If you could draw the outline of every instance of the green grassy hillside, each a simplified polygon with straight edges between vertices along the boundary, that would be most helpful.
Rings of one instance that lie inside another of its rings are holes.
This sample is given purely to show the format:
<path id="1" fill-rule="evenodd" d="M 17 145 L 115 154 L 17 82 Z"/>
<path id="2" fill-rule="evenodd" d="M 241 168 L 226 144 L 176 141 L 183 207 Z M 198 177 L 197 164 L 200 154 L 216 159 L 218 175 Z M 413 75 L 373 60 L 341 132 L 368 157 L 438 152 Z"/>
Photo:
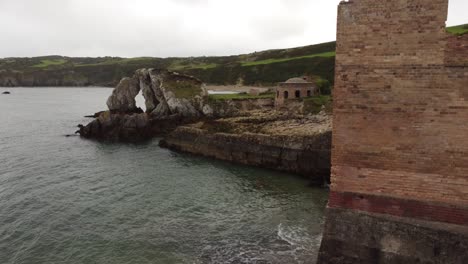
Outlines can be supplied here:
<path id="1" fill-rule="evenodd" d="M 85 85 L 108 86 L 115 86 L 122 77 L 131 76 L 136 69 L 143 68 L 164 68 L 195 76 L 206 83 L 219 85 L 228 84 L 237 84 L 267 86 L 283 81 L 289 78 L 304 75 L 311 75 L 318 76 L 326 83 L 333 84 L 336 42 L 329 42 L 320 44 L 288 49 L 278 49 L 233 56 L 208 57 L 170 58 L 156 58 L 150 57 L 128 58 L 110 57 L 88 58 L 77 58 L 57 56 L 52 56 L 28 58 L 10 58 L 0 59 L 0 86 L 80 86 Z M 461 35 L 468 32 L 468 24 L 446 28 L 449 33 Z"/>
<path id="2" fill-rule="evenodd" d="M 468 24 L 466 24 L 462 25 L 449 27 L 448 26 L 447 31 L 450 33 L 458 35 L 462 35 L 468 33 Z"/>
<path id="3" fill-rule="evenodd" d="M 14 86 L 18 85 L 29 86 L 53 86 L 95 85 L 114 86 L 122 77 L 132 75 L 135 70 L 141 68 L 165 68 L 195 76 L 207 83 L 220 85 L 241 83 L 245 85 L 271 85 L 289 78 L 301 75 L 316 75 L 333 82 L 334 56 L 335 42 L 321 44 L 289 49 L 270 50 L 235 56 L 213 57 L 163 58 L 142 57 L 138 58 L 103 57 L 97 58 L 77 58 L 57 56 L 52 56 L 28 58 L 10 58 L 0 59 L 0 87 L 3 79 L 3 85 Z M 18 82 L 8 82 L 13 76 Z M 79 80 L 76 84 L 73 80 Z"/>

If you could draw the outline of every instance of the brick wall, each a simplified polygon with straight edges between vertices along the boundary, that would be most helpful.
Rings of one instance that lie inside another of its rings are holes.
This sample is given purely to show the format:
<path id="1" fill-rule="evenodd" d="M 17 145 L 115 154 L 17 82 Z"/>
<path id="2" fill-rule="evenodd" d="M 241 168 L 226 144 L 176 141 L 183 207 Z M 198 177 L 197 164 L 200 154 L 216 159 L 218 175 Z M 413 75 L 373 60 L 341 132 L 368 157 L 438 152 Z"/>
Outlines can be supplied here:
<path id="1" fill-rule="evenodd" d="M 275 103 L 276 106 L 280 106 L 284 104 L 285 100 L 291 99 L 302 98 L 315 95 L 318 93 L 317 88 L 314 84 L 310 83 L 280 83 L 278 87 L 277 88 L 277 92 L 276 96 Z M 285 98 L 285 94 L 286 90 L 288 93 L 288 98 Z M 299 97 L 296 97 L 296 92 L 298 91 L 299 93 Z M 309 96 L 309 92 L 310 90 L 310 94 Z"/>
<path id="2" fill-rule="evenodd" d="M 407 212 L 415 209 L 409 205 L 420 202 L 438 205 L 416 215 L 427 220 L 450 222 L 448 218 L 438 218 L 430 215 L 430 211 L 456 207 L 458 212 L 468 209 L 468 35 L 452 36 L 445 32 L 445 23 L 447 16 L 448 0 L 392 0 L 385 1 L 365 0 L 354 0 L 340 4 L 338 14 L 336 70 L 334 97 L 334 115 L 332 165 L 332 192 L 351 200 L 366 194 L 370 203 L 376 201 L 382 205 L 382 198 L 390 201 L 387 205 L 401 204 L 398 213 L 388 209 L 382 213 L 410 216 Z M 360 206 L 356 203 L 348 202 L 332 203 L 328 206 L 370 211 L 370 207 Z M 468 224 L 467 218 L 460 218 L 457 224 Z"/>

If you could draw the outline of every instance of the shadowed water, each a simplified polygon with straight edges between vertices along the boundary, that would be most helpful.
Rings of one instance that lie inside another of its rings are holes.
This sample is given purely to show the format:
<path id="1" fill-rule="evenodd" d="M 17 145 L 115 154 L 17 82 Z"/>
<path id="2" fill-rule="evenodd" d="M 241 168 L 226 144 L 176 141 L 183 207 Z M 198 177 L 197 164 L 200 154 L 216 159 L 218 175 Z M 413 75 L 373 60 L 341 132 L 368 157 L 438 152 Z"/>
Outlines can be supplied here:
<path id="1" fill-rule="evenodd" d="M 288 174 L 242 166 L 177 153 L 158 147 L 157 140 L 141 145 L 101 143 L 63 135 L 74 133 L 77 124 L 89 122 L 81 116 L 104 109 L 106 99 L 112 90 L 103 88 L 14 88 L 11 95 L 0 95 L 0 264 L 23 263 L 287 263 L 314 263 L 319 244 L 326 197 L 324 190 L 307 187 L 307 181 Z M 0 93 L 8 89 L 0 87 Z"/>

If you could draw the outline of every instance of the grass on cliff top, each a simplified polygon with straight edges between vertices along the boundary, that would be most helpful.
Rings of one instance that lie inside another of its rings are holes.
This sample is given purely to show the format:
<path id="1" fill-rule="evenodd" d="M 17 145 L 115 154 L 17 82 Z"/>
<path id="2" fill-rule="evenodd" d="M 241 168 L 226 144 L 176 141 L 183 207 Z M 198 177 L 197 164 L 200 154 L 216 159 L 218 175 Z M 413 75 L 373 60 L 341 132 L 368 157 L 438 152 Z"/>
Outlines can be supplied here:
<path id="1" fill-rule="evenodd" d="M 192 99 L 196 96 L 201 95 L 202 91 L 202 89 L 197 85 L 189 81 L 166 81 L 164 85 L 165 88 L 173 92 L 177 98 Z"/>
<path id="2" fill-rule="evenodd" d="M 451 33 L 452 34 L 459 35 L 463 35 L 467 33 L 468 33 L 468 24 L 463 24 L 465 25 L 461 25 L 449 27 L 447 28 L 447 32 Z"/>
<path id="3" fill-rule="evenodd" d="M 315 96 L 303 98 L 304 106 L 304 112 L 307 113 L 317 114 L 318 113 L 322 110 L 322 106 L 324 106 L 326 112 L 331 112 L 332 104 L 332 97 L 329 95 L 317 95 L 319 96 Z"/>
<path id="4" fill-rule="evenodd" d="M 155 59 L 151 57 L 137 57 L 133 58 L 109 58 L 106 60 L 101 62 L 93 63 L 89 63 L 77 64 L 74 66 L 79 67 L 95 66 L 110 65 L 119 65 L 132 64 L 145 63 L 149 63 L 151 62 Z"/>
<path id="5" fill-rule="evenodd" d="M 176 60 L 178 61 L 174 61 L 169 67 L 170 70 L 175 70 L 194 69 L 200 69 L 205 70 L 215 68 L 219 65 L 215 63 L 186 63 L 182 60 Z"/>
<path id="6" fill-rule="evenodd" d="M 275 93 L 262 93 L 259 95 L 252 95 L 245 93 L 240 93 L 238 94 L 213 94 L 209 95 L 209 99 L 212 100 L 221 100 L 219 101 L 228 100 L 237 100 L 256 99 L 264 99 L 275 98 Z"/>
<path id="7" fill-rule="evenodd" d="M 262 65 L 275 63 L 284 62 L 301 59 L 307 58 L 322 57 L 331 57 L 335 56 L 335 51 L 329 51 L 331 52 L 326 52 L 308 55 L 296 57 L 287 58 L 275 59 L 269 59 L 257 61 L 248 62 L 244 62 L 240 65 L 245 66 L 249 66 Z"/>
<path id="8" fill-rule="evenodd" d="M 57 59 L 51 60 L 45 59 L 47 60 L 42 60 L 41 63 L 34 65 L 31 67 L 38 68 L 44 68 L 52 66 L 62 65 L 68 62 L 64 59 Z"/>

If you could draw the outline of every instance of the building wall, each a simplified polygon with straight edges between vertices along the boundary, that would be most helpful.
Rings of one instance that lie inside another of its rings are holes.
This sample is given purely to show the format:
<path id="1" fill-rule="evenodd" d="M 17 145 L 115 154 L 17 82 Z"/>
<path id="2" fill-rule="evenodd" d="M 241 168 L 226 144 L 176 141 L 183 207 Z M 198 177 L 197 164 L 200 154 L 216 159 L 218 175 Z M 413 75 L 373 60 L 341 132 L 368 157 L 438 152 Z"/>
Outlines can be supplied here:
<path id="1" fill-rule="evenodd" d="M 298 98 L 295 96 L 296 92 L 296 91 L 300 91 L 300 95 L 299 98 L 308 97 L 308 91 L 310 91 L 310 96 L 312 96 L 316 94 L 317 93 L 317 89 L 313 84 L 309 83 L 281 83 L 278 87 L 276 92 L 277 92 L 275 103 L 276 106 L 280 106 L 283 105 L 285 100 L 289 99 L 293 99 Z M 289 92 L 288 93 L 288 98 L 285 98 L 285 91 Z"/>
<path id="2" fill-rule="evenodd" d="M 468 225 L 468 37 L 448 35 L 445 30 L 448 6 L 448 0 L 356 0 L 340 3 L 338 14 L 336 69 L 335 77 L 331 191 L 328 209 L 343 209 L 358 213 L 380 214 L 431 222 L 454 224 L 461 228 Z M 336 256 L 350 254 L 345 252 L 326 252 L 327 244 L 338 241 L 331 233 L 339 226 L 327 225 L 324 237 L 321 263 L 339 263 L 324 260 L 323 256 Z M 372 234 L 377 241 L 383 234 Z M 382 250 L 380 244 L 376 241 L 376 250 Z M 363 250 L 356 244 L 356 251 Z"/>
<path id="3" fill-rule="evenodd" d="M 370 194 L 446 204 L 452 206 L 468 206 L 468 53 L 466 48 L 454 53 L 451 44 L 456 40 L 466 45 L 468 38 L 452 36 L 444 31 L 448 4 L 447 0 L 385 1 L 357 0 L 340 5 L 339 11 L 336 81 L 334 99 L 334 150 L 332 156 L 332 191 Z"/>

